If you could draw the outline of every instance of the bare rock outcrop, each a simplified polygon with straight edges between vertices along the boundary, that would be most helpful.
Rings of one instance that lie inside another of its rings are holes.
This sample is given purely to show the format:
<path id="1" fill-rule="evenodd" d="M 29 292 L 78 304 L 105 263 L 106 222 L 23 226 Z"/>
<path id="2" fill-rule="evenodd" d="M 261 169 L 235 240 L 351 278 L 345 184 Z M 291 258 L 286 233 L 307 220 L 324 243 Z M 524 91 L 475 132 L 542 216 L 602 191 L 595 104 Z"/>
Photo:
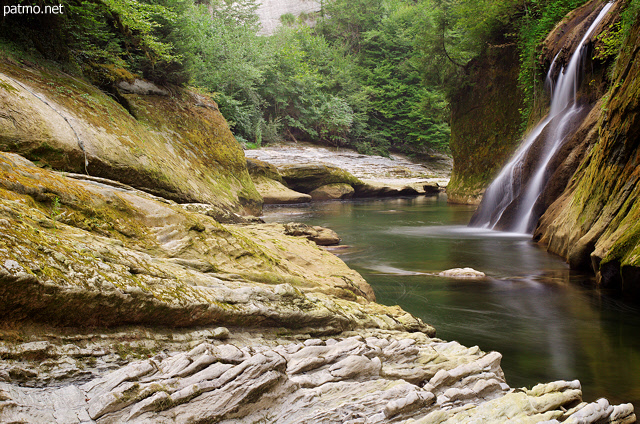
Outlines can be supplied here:
<path id="1" fill-rule="evenodd" d="M 78 381 L 59 387 L 23 387 L 5 382 L 0 384 L 1 401 L 0 418 L 3 422 L 92 423 L 167 423 L 200 422 L 244 423 L 249 422 L 284 423 L 314 422 L 331 423 L 401 423 L 532 422 L 633 423 L 636 419 L 631 405 L 612 406 L 604 399 L 589 404 L 582 402 L 579 382 L 560 381 L 536 386 L 532 389 L 512 389 L 506 383 L 500 367 L 501 354 L 495 352 L 484 353 L 476 347 L 467 348 L 457 343 L 433 339 L 421 333 L 366 331 L 361 334 L 336 338 L 287 340 L 268 337 L 249 340 L 231 330 L 231 339 L 224 341 L 196 341 L 193 348 L 175 352 L 163 351 L 147 359 L 132 362 L 117 370 L 99 374 L 87 382 Z"/>

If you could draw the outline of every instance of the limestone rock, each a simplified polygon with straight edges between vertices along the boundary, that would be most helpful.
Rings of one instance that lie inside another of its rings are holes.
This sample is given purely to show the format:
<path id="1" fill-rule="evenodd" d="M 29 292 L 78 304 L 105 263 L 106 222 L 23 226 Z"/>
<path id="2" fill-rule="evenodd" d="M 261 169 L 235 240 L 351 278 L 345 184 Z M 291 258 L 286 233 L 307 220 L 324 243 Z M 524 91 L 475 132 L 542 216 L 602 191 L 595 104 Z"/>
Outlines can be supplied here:
<path id="1" fill-rule="evenodd" d="M 478 271 L 468 267 L 466 268 L 457 268 L 443 271 L 438 274 L 439 276 L 453 278 L 461 278 L 465 279 L 470 278 L 472 279 L 477 278 L 484 278 L 487 276 L 482 272 Z"/>
<path id="2" fill-rule="evenodd" d="M 432 328 L 399 309 L 368 303 L 375 299 L 372 289 L 358 273 L 348 268 L 339 258 L 304 239 L 285 235 L 284 226 L 276 224 L 224 225 L 201 213 L 193 213 L 170 201 L 161 201 L 151 195 L 91 181 L 79 180 L 38 168 L 16 154 L 0 154 L 0 246 L 0 312 L 4 318 L 19 321 L 26 319 L 62 325 L 88 325 L 149 324 L 170 326 L 221 325 L 243 324 L 295 328 L 310 328 L 316 334 L 336 333 L 348 329 L 373 327 L 433 332 Z M 53 225 L 42 226 L 38 223 L 46 217 Z M 315 230 L 322 239 L 322 231 Z"/>
<path id="3" fill-rule="evenodd" d="M 150 423 L 214 422 L 229 423 L 259 422 L 272 423 L 326 422 L 401 423 L 543 422 L 554 423 L 602 422 L 635 423 L 634 409 L 630 404 L 612 406 L 604 399 L 591 403 L 582 402 L 579 382 L 560 381 L 524 389 L 512 390 L 506 383 L 500 367 L 501 356 L 495 352 L 487 353 L 455 343 L 429 338 L 425 334 L 366 330 L 359 335 L 317 339 L 295 340 L 272 339 L 268 334 L 246 338 L 233 330 L 230 339 L 222 343 L 206 341 L 195 344 L 192 348 L 164 351 L 146 359 L 131 362 L 116 371 L 99 372 L 88 380 L 71 382 L 59 387 L 32 388 L 0 381 L 0 422 L 59 423 Z"/>
<path id="4" fill-rule="evenodd" d="M 353 187 L 347 184 L 341 183 L 335 183 L 322 186 L 312 191 L 310 194 L 313 200 L 317 201 L 328 200 L 333 200 L 348 199 L 353 197 L 355 191 Z"/>

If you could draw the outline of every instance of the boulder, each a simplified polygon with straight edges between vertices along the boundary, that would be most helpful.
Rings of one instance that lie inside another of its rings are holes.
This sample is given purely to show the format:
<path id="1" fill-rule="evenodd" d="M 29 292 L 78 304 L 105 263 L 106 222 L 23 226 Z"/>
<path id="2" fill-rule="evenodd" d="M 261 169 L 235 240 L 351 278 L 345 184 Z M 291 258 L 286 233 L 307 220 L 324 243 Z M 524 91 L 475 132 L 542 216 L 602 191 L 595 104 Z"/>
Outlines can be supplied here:
<path id="1" fill-rule="evenodd" d="M 312 241 L 321 246 L 331 246 L 339 244 L 341 240 L 336 232 L 330 229 L 319 226 L 311 226 L 300 223 L 290 223 L 284 225 L 285 230 L 285 234 L 293 236 L 304 237 Z"/>
<path id="2" fill-rule="evenodd" d="M 363 184 L 361 181 L 343 169 L 333 166 L 321 164 L 292 164 L 288 165 L 279 166 L 278 170 L 289 187 L 297 191 L 305 193 L 309 193 L 318 188 L 329 184 L 340 183 L 346 184 L 355 188 Z"/>
<path id="3" fill-rule="evenodd" d="M 423 183 L 413 184 L 407 184 L 401 180 L 391 181 L 363 180 L 364 184 L 356 187 L 355 193 L 355 197 L 386 197 L 409 196 L 414 196 L 420 194 Z"/>
<path id="4" fill-rule="evenodd" d="M 275 166 L 269 163 L 256 159 L 247 157 L 246 159 L 248 171 L 252 178 L 261 177 L 265 177 L 282 183 L 283 181 L 282 177 Z"/>
<path id="5" fill-rule="evenodd" d="M 262 197 L 264 204 L 293 204 L 310 202 L 312 200 L 312 196 L 308 194 L 298 192 L 290 189 L 278 181 L 262 176 L 252 176 L 256 188 Z"/>
<path id="6" fill-rule="evenodd" d="M 347 199 L 352 198 L 355 192 L 354 188 L 350 185 L 342 183 L 335 183 L 322 186 L 312 191 L 310 194 L 313 200 L 317 201 L 328 200 L 336 200 Z"/>

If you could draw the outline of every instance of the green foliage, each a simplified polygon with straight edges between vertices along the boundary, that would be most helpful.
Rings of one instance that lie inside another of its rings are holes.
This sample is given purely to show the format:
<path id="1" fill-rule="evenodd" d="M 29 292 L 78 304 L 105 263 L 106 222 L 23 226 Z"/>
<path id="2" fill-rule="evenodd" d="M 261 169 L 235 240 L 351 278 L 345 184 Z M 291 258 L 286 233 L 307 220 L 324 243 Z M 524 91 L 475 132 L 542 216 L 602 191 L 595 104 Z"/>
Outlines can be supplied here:
<path id="1" fill-rule="evenodd" d="M 537 63 L 537 49 L 540 43 L 553 28 L 567 13 L 585 3 L 587 0 L 530 0 L 525 3 L 524 13 L 518 21 L 519 30 L 518 39 L 521 67 L 520 66 L 519 82 L 525 98 L 525 107 L 522 111 L 523 123 L 527 121 L 535 101 L 536 87 L 546 70 L 540 69 Z"/>
<path id="2" fill-rule="evenodd" d="M 55 15 L 10 15 L 5 18 L 0 26 L 0 39 L 3 44 L 13 44 L 42 58 L 69 64 L 81 70 L 98 82 L 111 81 L 116 77 L 105 75 L 116 69 L 126 68 L 132 72 L 139 73 L 150 79 L 154 79 L 154 70 L 172 64 L 174 69 L 179 66 L 179 56 L 175 54 L 171 43 L 163 41 L 158 31 L 173 20 L 175 16 L 171 9 L 158 4 L 141 3 L 134 0 L 67 0 L 61 3 L 65 14 Z M 54 1 L 45 0 L 46 5 Z"/>
<path id="3" fill-rule="evenodd" d="M 285 13 L 287 14 L 283 14 L 280 18 L 280 20 L 282 24 L 287 26 L 291 26 L 295 24 L 296 19 L 294 15 L 290 13 Z"/>
<path id="4" fill-rule="evenodd" d="M 593 57 L 604 61 L 611 58 L 617 56 L 623 41 L 623 35 L 620 22 L 616 22 L 602 32 L 598 37 L 598 39 L 601 43 L 601 45 L 596 47 L 596 53 Z"/>

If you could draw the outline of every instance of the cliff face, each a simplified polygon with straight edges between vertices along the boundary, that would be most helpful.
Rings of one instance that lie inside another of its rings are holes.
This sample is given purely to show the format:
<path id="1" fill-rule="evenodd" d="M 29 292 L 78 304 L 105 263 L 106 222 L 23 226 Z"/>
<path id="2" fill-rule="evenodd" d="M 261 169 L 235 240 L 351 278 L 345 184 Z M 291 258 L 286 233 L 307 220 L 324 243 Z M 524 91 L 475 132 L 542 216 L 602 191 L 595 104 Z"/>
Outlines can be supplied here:
<path id="1" fill-rule="evenodd" d="M 640 18 L 638 16 L 616 64 L 611 88 L 602 100 L 600 113 L 593 136 L 594 143 L 564 192 L 547 210 L 540 220 L 535 236 L 553 252 L 566 257 L 573 268 L 591 269 L 596 273 L 599 283 L 637 292 L 640 287 L 640 189 L 638 183 L 640 176 L 640 154 L 638 150 L 640 138 Z"/>
<path id="2" fill-rule="evenodd" d="M 63 171 L 81 173 L 112 179 L 181 203 L 195 202 L 213 204 L 222 210 L 259 213 L 262 200 L 251 182 L 242 148 L 235 140 L 215 103 L 205 95 L 180 89 L 164 89 L 140 80 L 125 82 L 110 96 L 84 81 L 50 69 L 22 66 L 6 58 L 0 65 L 0 150 L 18 153 L 39 164 Z"/>
<path id="3" fill-rule="evenodd" d="M 454 161 L 454 165 L 450 183 L 447 188 L 447 194 L 450 202 L 475 204 L 479 203 L 483 191 L 510 157 L 519 141 L 519 127 L 520 115 L 519 110 L 522 106 L 522 94 L 518 87 L 518 55 L 515 44 L 490 46 L 483 56 L 469 64 L 466 71 L 470 76 L 469 87 L 465 87 L 452 101 L 451 126 L 451 139 L 450 144 Z"/>
<path id="4" fill-rule="evenodd" d="M 297 17 L 303 14 L 312 15 L 320 11 L 322 6 L 322 2 L 311 0 L 261 0 L 256 12 L 260 19 L 260 23 L 262 28 L 260 32 L 263 35 L 271 35 L 276 31 L 277 27 L 281 25 L 280 18 L 283 15 L 289 13 Z"/>

